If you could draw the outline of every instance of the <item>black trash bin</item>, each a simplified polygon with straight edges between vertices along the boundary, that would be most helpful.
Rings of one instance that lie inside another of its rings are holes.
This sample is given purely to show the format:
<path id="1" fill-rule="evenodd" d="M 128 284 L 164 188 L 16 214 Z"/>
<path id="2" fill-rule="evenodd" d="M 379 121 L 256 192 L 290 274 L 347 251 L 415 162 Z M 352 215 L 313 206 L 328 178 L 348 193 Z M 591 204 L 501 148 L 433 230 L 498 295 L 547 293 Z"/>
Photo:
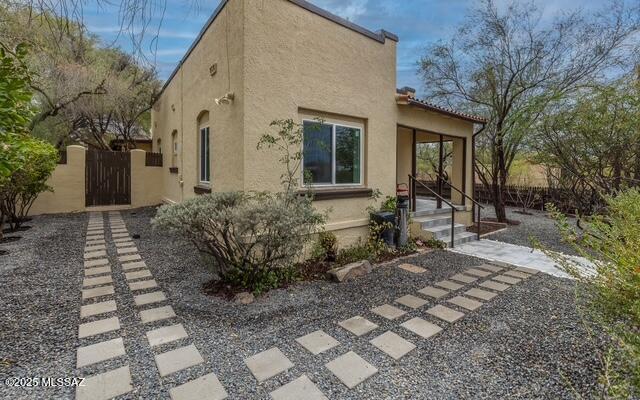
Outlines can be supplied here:
<path id="1" fill-rule="evenodd" d="M 395 227 L 395 214 L 392 212 L 382 211 L 371 213 L 371 217 L 374 222 L 381 224 L 387 222 L 391 224 L 391 226 L 387 228 L 381 233 L 381 237 L 387 245 L 394 245 Z"/>

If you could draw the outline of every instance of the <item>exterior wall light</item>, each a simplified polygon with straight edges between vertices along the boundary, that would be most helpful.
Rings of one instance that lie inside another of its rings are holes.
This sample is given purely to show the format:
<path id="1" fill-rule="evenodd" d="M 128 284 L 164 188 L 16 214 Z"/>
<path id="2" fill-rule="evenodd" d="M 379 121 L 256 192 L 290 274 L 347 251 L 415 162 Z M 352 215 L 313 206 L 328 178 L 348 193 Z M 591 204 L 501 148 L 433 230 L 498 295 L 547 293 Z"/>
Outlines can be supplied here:
<path id="1" fill-rule="evenodd" d="M 217 105 L 226 105 L 231 103 L 234 99 L 234 93 L 232 92 L 228 92 L 222 97 L 221 98 L 217 98 L 214 100 Z"/>

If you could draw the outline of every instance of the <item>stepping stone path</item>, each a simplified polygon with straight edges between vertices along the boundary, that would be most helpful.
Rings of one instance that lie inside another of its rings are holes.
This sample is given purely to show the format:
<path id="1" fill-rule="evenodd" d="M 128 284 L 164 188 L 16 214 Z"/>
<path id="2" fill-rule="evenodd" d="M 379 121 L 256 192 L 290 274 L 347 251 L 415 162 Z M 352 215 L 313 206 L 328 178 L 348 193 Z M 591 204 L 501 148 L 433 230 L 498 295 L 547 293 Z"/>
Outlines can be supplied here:
<path id="1" fill-rule="evenodd" d="M 371 340 L 370 343 L 384 352 L 396 360 L 401 358 L 412 350 L 416 348 L 414 344 L 408 341 L 391 331 L 387 331 L 381 335 Z"/>
<path id="2" fill-rule="evenodd" d="M 427 339 L 443 330 L 440 326 L 431 323 L 420 318 L 416 317 L 400 325 L 402 327 L 418 335 L 425 339 Z"/>
<path id="3" fill-rule="evenodd" d="M 325 367 L 331 371 L 344 385 L 351 389 L 370 377 L 377 373 L 378 370 L 372 365 L 363 359 L 353 351 L 349 351 L 349 352 L 324 365 Z"/>
<path id="4" fill-rule="evenodd" d="M 121 295 L 133 300 L 139 319 L 125 324 L 153 324 L 144 334 L 161 380 L 169 376 L 165 382 L 172 400 L 200 399 L 222 400 L 229 397 L 223 384 L 215 374 L 210 372 L 189 381 L 175 378 L 189 375 L 176 373 L 205 363 L 205 358 L 191 341 L 187 330 L 180 322 L 167 297 L 153 277 L 152 268 L 145 263 L 119 212 L 109 212 L 108 230 L 102 213 L 90 214 L 84 249 L 80 315 L 81 320 L 78 331 L 77 367 L 81 370 L 91 367 L 93 372 L 101 365 L 110 365 L 85 379 L 85 385 L 76 389 L 76 398 L 98 400 L 120 396 L 131 397 L 135 388 L 126 352 L 129 339 L 120 332 L 122 328 L 118 314 Z M 364 315 L 357 315 L 339 322 L 339 326 L 356 336 L 355 341 L 363 341 L 397 362 L 418 348 L 418 341 L 429 340 L 455 322 L 482 306 L 510 287 L 535 274 L 537 270 L 522 267 L 516 268 L 483 264 L 452 275 L 412 293 L 407 293 L 393 301 L 401 306 L 385 303 L 370 309 L 369 313 L 376 318 L 384 318 L 386 331 L 370 335 L 379 326 Z M 345 353 L 323 365 L 350 390 L 377 374 L 378 369 L 353 351 L 345 348 Z M 294 367 L 293 363 L 277 346 L 243 359 L 248 372 L 260 384 L 281 374 Z M 269 396 L 275 400 L 321 400 L 328 399 L 311 379 L 305 374 L 272 390 Z M 342 344 L 321 328 L 295 339 L 300 351 L 308 352 L 315 358 Z M 422 274 L 428 269 L 404 262 L 396 267 L 410 273 Z M 432 323 L 416 315 L 425 315 L 444 322 Z M 428 304 L 426 312 L 420 308 Z"/>
<path id="5" fill-rule="evenodd" d="M 406 312 L 398 308 L 388 304 L 384 304 L 384 305 L 371 309 L 371 313 L 372 312 L 387 319 L 392 320 L 400 317 L 406 314 Z"/>
<path id="6" fill-rule="evenodd" d="M 482 304 L 484 303 L 461 296 L 457 296 L 447 300 L 447 301 L 460 307 L 464 308 L 468 310 L 474 310 L 482 306 Z"/>
<path id="7" fill-rule="evenodd" d="M 427 303 L 427 301 L 419 297 L 412 295 L 409 294 L 394 300 L 398 303 L 413 309 L 416 309 L 421 307 Z"/>
<path id="8" fill-rule="evenodd" d="M 275 400 L 329 400 L 306 375 L 304 375 L 270 393 L 271 398 Z"/>
<path id="9" fill-rule="evenodd" d="M 478 278 L 462 274 L 456 274 L 449 278 L 452 280 L 464 283 L 471 283 L 477 281 Z"/>
<path id="10" fill-rule="evenodd" d="M 190 399 L 199 399 L 222 400 L 228 396 L 224 388 L 215 374 L 211 373 L 170 389 L 170 395 L 173 400 Z"/>
<path id="11" fill-rule="evenodd" d="M 334 347 L 340 344 L 339 342 L 321 330 L 318 330 L 302 337 L 296 339 L 297 342 L 310 352 L 315 355 L 317 355 Z"/>
<path id="12" fill-rule="evenodd" d="M 445 290 L 428 286 L 418 291 L 418 293 L 437 299 L 438 299 L 448 294 L 449 292 Z"/>
<path id="13" fill-rule="evenodd" d="M 156 364 L 161 377 L 163 377 L 190 367 L 203 363 L 204 360 L 194 345 L 187 346 L 155 355 Z"/>
<path id="14" fill-rule="evenodd" d="M 176 315 L 172 307 L 166 304 L 168 300 L 165 294 L 158 289 L 158 285 L 138 251 L 119 212 L 109 212 L 110 233 L 105 240 L 103 213 L 90 213 L 85 246 L 83 279 L 81 291 L 83 304 L 80 309 L 81 322 L 78 331 L 81 346 L 77 349 L 77 366 L 82 373 L 83 368 L 100 365 L 107 360 L 121 360 L 119 366 L 87 377 L 85 385 L 76 389 L 76 399 L 104 400 L 124 395 L 133 391 L 135 382 L 132 382 L 130 367 L 126 360 L 127 338 L 117 337 L 104 340 L 101 335 L 111 332 L 119 332 L 122 328 L 118 314 L 118 295 L 133 298 L 136 307 L 145 308 L 138 310 L 140 324 L 156 323 L 154 329 L 148 330 L 145 335 L 158 369 L 158 374 L 161 378 L 203 363 L 204 359 L 196 347 L 188 342 L 189 336 L 183 325 L 175 321 Z M 222 400 L 228 397 L 226 391 L 214 373 L 209 373 L 205 375 L 169 388 L 169 394 L 173 400 L 200 399 Z M 116 293 L 114 286 L 129 288 L 128 293 Z M 124 276 L 123 282 L 115 282 L 113 266 L 118 272 L 118 277 Z M 174 347 L 159 353 L 157 349 L 167 349 L 167 345 Z M 139 292 L 154 289 L 149 292 Z"/>
<path id="15" fill-rule="evenodd" d="M 465 286 L 461 284 L 460 284 L 448 280 L 442 281 L 435 283 L 435 285 L 446 289 L 454 291 L 460 289 Z"/>
<path id="16" fill-rule="evenodd" d="M 283 372 L 284 372 L 295 365 L 276 347 L 270 349 L 257 354 L 244 360 L 245 363 L 258 382 L 262 382 Z"/>
<path id="17" fill-rule="evenodd" d="M 374 323 L 360 316 L 356 316 L 349 319 L 339 322 L 339 325 L 350 332 L 357 336 L 361 336 L 377 328 L 379 326 Z"/>
<path id="18" fill-rule="evenodd" d="M 464 313 L 457 311 L 442 305 L 437 305 L 425 311 L 432 315 L 447 322 L 451 323 L 456 321 L 464 316 Z"/>

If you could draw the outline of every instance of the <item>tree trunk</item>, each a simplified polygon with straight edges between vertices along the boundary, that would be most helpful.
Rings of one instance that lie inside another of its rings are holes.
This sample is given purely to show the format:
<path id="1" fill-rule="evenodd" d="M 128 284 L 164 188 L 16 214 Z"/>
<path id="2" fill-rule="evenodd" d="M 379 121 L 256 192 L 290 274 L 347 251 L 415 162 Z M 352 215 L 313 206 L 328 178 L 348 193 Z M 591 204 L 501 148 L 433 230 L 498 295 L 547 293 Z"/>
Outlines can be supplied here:
<path id="1" fill-rule="evenodd" d="M 496 126 L 496 130 L 495 149 L 497 161 L 497 171 L 495 171 L 493 181 L 493 188 L 492 188 L 494 208 L 498 222 L 506 223 L 507 221 L 505 205 L 505 196 L 504 189 L 506 185 L 507 177 L 508 172 L 506 166 L 504 148 L 502 126 L 502 124 L 499 120 Z"/>

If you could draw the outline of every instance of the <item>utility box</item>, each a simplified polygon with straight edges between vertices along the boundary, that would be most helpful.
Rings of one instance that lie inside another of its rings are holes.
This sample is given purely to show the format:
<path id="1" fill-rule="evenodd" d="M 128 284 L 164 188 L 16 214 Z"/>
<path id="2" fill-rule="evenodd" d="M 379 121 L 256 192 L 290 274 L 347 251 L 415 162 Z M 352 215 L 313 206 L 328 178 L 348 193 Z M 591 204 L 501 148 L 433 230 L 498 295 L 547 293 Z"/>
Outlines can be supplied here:
<path id="1" fill-rule="evenodd" d="M 380 211 L 379 212 L 371 213 L 371 219 L 375 222 L 379 224 L 387 223 L 391 224 L 381 234 L 382 238 L 386 244 L 391 246 L 394 245 L 395 227 L 395 222 L 396 218 L 394 212 Z"/>

